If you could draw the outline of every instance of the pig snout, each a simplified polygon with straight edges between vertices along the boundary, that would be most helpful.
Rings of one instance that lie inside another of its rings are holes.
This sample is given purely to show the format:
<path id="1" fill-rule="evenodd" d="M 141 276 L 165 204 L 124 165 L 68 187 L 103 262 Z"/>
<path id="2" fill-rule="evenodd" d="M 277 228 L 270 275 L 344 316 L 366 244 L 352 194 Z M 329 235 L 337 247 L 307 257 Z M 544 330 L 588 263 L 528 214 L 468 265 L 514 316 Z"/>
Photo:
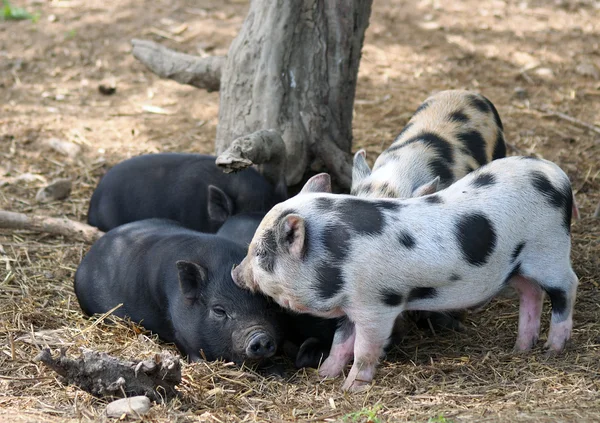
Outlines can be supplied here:
<path id="1" fill-rule="evenodd" d="M 269 333 L 262 331 L 255 331 L 248 338 L 245 349 L 246 355 L 249 359 L 260 359 L 272 357 L 275 353 L 277 349 L 277 345 L 275 340 Z"/>
<path id="2" fill-rule="evenodd" d="M 246 263 L 248 258 L 246 258 L 238 265 L 233 267 L 231 271 L 231 276 L 235 284 L 239 287 L 243 289 L 248 289 L 253 292 L 255 292 L 257 287 L 254 282 L 252 272 L 250 268 Z"/>

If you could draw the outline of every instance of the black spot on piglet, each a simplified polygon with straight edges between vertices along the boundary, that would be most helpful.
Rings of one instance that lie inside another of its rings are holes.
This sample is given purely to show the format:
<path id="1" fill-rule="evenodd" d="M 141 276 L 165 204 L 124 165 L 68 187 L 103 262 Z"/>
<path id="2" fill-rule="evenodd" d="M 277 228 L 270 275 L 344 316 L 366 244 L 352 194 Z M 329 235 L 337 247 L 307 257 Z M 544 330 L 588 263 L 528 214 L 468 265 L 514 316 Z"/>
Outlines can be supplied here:
<path id="1" fill-rule="evenodd" d="M 568 233 L 570 233 L 570 227 L 572 211 L 572 192 L 570 184 L 568 182 L 559 188 L 554 187 L 545 174 L 539 171 L 534 171 L 532 174 L 532 179 L 533 185 L 545 198 L 550 205 L 563 210 L 563 225 Z"/>
<path id="2" fill-rule="evenodd" d="M 552 307 L 552 312 L 553 316 L 556 315 L 562 317 L 567 309 L 567 297 L 565 291 L 559 288 L 545 288 L 545 292 L 546 291 L 550 299 Z"/>
<path id="3" fill-rule="evenodd" d="M 383 303 L 389 306 L 395 307 L 401 304 L 403 298 L 401 294 L 394 290 L 389 288 L 385 288 L 380 291 L 380 293 Z"/>
<path id="4" fill-rule="evenodd" d="M 470 265 L 480 266 L 484 265 L 494 250 L 496 245 L 496 234 L 493 226 L 489 219 L 484 215 L 480 213 L 473 213 L 462 216 L 458 221 L 455 230 L 455 235 L 461 249 L 464 258 Z"/>
<path id="5" fill-rule="evenodd" d="M 411 301 L 422 299 L 435 298 L 437 295 L 437 290 L 432 287 L 417 287 L 419 288 L 414 288 L 409 292 L 408 299 L 409 303 Z"/>
<path id="6" fill-rule="evenodd" d="M 415 240 L 413 236 L 409 233 L 404 231 L 399 234 L 398 238 L 401 244 L 405 247 L 410 249 L 414 248 L 415 244 Z"/>
<path id="7" fill-rule="evenodd" d="M 481 172 L 474 178 L 473 183 L 472 181 L 473 186 L 480 188 L 481 187 L 494 185 L 496 183 L 496 179 L 495 175 L 492 174 L 487 172 Z"/>

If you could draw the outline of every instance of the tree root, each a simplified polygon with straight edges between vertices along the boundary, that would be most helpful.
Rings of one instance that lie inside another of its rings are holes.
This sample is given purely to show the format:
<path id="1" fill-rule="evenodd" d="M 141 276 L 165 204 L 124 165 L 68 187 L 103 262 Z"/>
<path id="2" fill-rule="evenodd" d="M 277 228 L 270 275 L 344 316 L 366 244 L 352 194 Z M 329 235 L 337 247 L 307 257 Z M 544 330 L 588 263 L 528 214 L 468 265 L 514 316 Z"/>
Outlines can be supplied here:
<path id="1" fill-rule="evenodd" d="M 222 70 L 226 59 L 224 56 L 212 56 L 203 58 L 178 52 L 151 41 L 146 40 L 132 39 L 133 50 L 132 53 L 136 58 L 150 69 L 155 74 L 163 78 L 171 79 L 182 84 L 191 85 L 198 88 L 204 89 L 210 92 L 219 90 Z"/>
<path id="2" fill-rule="evenodd" d="M 82 348 L 82 355 L 77 359 L 68 358 L 62 349 L 57 359 L 53 358 L 49 349 L 43 349 L 33 360 L 40 361 L 64 378 L 66 383 L 75 385 L 96 397 L 125 397 L 145 395 L 153 401 L 160 402 L 178 396 L 175 386 L 181 383 L 181 365 L 178 358 L 166 352 L 156 355 L 153 359 L 133 362 L 120 360 L 105 353 Z"/>
<path id="3" fill-rule="evenodd" d="M 65 236 L 69 238 L 73 238 L 88 243 L 92 243 L 101 237 L 104 233 L 96 228 L 86 224 L 65 218 L 58 218 L 42 216 L 29 216 L 24 214 L 0 210 L 0 228 L 4 228 L 28 230 Z"/>

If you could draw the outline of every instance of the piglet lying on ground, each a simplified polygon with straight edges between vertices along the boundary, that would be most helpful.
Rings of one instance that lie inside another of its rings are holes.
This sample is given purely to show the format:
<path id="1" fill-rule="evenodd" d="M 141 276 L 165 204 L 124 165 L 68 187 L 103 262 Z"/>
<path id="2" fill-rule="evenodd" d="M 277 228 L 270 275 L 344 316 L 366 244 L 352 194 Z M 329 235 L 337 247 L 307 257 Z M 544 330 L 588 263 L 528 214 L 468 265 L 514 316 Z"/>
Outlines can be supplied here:
<path id="1" fill-rule="evenodd" d="M 190 230 L 175 222 L 162 219 L 149 219 L 121 226 L 110 231 L 94 244 L 82 261 L 75 275 L 75 293 L 85 314 L 105 313 L 119 304 L 124 304 L 112 314 L 141 323 L 165 341 L 175 343 L 180 351 L 192 360 L 198 360 L 203 356 L 209 360 L 221 358 L 239 363 L 246 361 L 263 361 L 275 354 L 283 336 L 280 308 L 263 297 L 241 289 L 234 284 L 230 275 L 232 264 L 241 259 L 246 250 L 239 245 L 219 237 Z"/>
<path id="2" fill-rule="evenodd" d="M 543 294 L 547 292 L 552 304 L 552 319 L 546 347 L 560 352 L 571 335 L 573 307 L 578 280 L 570 264 L 570 227 L 573 203 L 569 178 L 552 162 L 528 158 L 512 157 L 495 161 L 471 173 L 448 188 L 432 195 L 402 200 L 362 199 L 350 196 L 330 194 L 330 180 L 327 174 L 316 175 L 306 184 L 301 194 L 274 207 L 264 218 L 251 243 L 247 256 L 231 273 L 238 286 L 265 293 L 283 306 L 298 311 L 326 317 L 348 317 L 348 323 L 339 327 L 329 356 L 319 370 L 323 376 L 335 377 L 340 374 L 354 353 L 354 363 L 342 388 L 353 390 L 361 389 L 373 379 L 378 361 L 389 338 L 396 318 L 405 310 L 448 310 L 472 307 L 491 300 L 506 284 L 512 285 L 520 295 L 519 327 L 516 345 L 517 350 L 529 350 L 538 340 Z"/>
<path id="3" fill-rule="evenodd" d="M 214 233 L 229 216 L 239 213 L 260 211 L 265 213 L 275 204 L 287 198 L 287 188 L 283 180 L 275 189 L 259 172 L 251 168 L 232 174 L 226 174 L 216 166 L 214 156 L 195 154 L 171 153 L 161 153 L 138 156 L 121 162 L 108 171 L 99 183 L 92 196 L 88 212 L 88 223 L 105 231 L 130 222 L 153 218 L 161 218 L 174 220 L 189 228 L 204 232 Z"/>

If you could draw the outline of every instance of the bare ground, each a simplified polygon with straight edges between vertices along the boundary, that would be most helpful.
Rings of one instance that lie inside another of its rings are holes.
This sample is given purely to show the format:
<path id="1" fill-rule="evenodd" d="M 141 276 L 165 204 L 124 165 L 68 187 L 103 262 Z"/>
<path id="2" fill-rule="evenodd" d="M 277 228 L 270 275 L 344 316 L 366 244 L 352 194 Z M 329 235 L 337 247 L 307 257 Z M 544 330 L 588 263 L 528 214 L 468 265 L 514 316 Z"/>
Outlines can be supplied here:
<path id="1" fill-rule="evenodd" d="M 479 1 L 375 0 L 360 70 L 354 124 L 355 148 L 366 147 L 371 162 L 402 128 L 418 104 L 435 90 L 458 88 L 477 89 L 493 101 L 502 116 L 512 154 L 536 154 L 556 162 L 570 175 L 583 219 L 573 224 L 573 262 L 580 281 L 572 345 L 560 357 L 545 357 L 540 348 L 524 356 L 510 352 L 516 335 L 518 307 L 515 298 L 500 298 L 479 313 L 469 315 L 465 333 L 431 334 L 411 327 L 404 343 L 380 366 L 375 386 L 365 394 L 341 394 L 341 380 L 321 381 L 314 370 L 301 371 L 284 380 L 267 379 L 248 370 L 241 371 L 227 363 L 198 363 L 185 366 L 181 400 L 154 407 L 144 421 L 369 421 L 369 414 L 383 421 L 600 421 L 600 292 L 600 220 L 590 217 L 600 199 L 600 134 L 551 114 L 547 110 L 564 113 L 580 122 L 600 126 L 600 2 L 584 0 Z M 162 151 L 212 152 L 218 113 L 218 93 L 210 94 L 156 78 L 131 57 L 130 38 L 148 38 L 192 54 L 225 54 L 249 7 L 245 1 L 123 0 L 117 2 L 33 0 L 14 4 L 41 13 L 40 21 L 0 22 L 0 209 L 58 216 L 85 221 L 88 200 L 98 179 L 111 165 L 137 154 Z M 72 289 L 73 274 L 88 246 L 59 237 L 3 230 L 0 239 L 0 422 L 102 420 L 105 402 L 58 381 L 53 373 L 31 360 L 43 346 L 68 346 L 70 355 L 83 346 L 129 358 L 146 357 L 169 347 L 128 324 L 113 325 L 83 318 Z M 35 192 L 46 182 L 59 177 L 73 178 L 74 188 L 69 200 L 41 205 L 35 202 Z M 78 145 L 82 150 L 72 158 L 54 151 L 46 144 L 52 137 Z M 97 90 L 100 83 L 116 84 L 116 94 L 107 97 Z M 547 315 L 541 333 L 548 331 Z"/>

